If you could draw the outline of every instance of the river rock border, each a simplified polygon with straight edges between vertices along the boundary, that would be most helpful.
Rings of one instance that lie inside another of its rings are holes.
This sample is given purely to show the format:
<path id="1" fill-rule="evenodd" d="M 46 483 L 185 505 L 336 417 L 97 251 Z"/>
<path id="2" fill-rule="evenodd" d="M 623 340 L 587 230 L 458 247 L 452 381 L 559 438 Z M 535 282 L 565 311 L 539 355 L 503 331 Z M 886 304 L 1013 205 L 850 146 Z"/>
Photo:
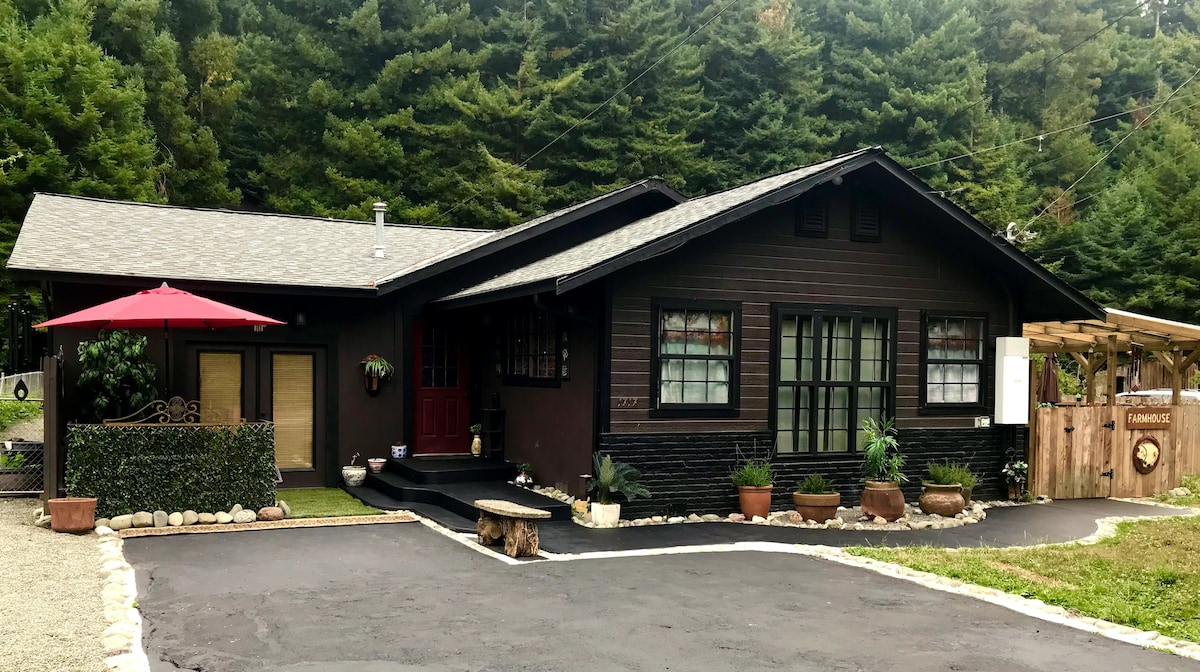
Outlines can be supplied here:
<path id="1" fill-rule="evenodd" d="M 142 646 L 142 619 L 136 605 L 137 591 L 134 570 L 126 561 L 123 554 L 123 541 L 113 529 L 103 526 L 95 530 L 99 538 L 100 572 L 102 583 L 101 597 L 103 612 L 107 625 L 101 636 L 101 644 L 107 657 L 104 662 L 108 670 L 115 672 L 149 672 L 149 663 Z"/>
<path id="2" fill-rule="evenodd" d="M 417 522 L 417 518 L 409 511 L 390 511 L 382 514 L 317 518 L 299 518 L 276 521 L 260 521 L 248 523 L 236 523 L 171 527 L 128 528 L 119 532 L 121 539 L 148 536 L 167 536 L 183 534 L 197 534 L 275 529 L 304 528 Z"/>

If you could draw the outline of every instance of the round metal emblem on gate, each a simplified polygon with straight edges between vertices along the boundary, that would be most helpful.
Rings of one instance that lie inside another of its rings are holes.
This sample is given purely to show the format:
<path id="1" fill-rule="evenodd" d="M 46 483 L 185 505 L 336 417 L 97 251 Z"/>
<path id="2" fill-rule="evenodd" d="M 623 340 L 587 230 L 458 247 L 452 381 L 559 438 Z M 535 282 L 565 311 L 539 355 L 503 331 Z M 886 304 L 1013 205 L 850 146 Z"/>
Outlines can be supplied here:
<path id="1" fill-rule="evenodd" d="M 1143 435 L 1133 443 L 1132 454 L 1132 461 L 1135 468 L 1140 474 L 1147 474 L 1152 472 L 1159 462 L 1161 455 L 1161 447 L 1157 439 L 1148 435 Z"/>

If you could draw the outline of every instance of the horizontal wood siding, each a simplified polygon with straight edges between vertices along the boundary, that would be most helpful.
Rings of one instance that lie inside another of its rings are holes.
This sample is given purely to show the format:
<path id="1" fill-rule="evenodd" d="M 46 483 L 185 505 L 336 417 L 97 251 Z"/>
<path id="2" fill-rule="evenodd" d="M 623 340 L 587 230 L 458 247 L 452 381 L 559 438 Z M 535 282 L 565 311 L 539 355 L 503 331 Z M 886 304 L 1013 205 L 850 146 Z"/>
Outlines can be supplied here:
<path id="1" fill-rule="evenodd" d="M 990 330 L 984 391 L 990 415 L 994 337 L 1006 335 L 1009 319 L 1007 298 L 996 277 L 928 234 L 919 220 L 885 208 L 882 243 L 850 241 L 853 190 L 848 181 L 844 187 L 831 189 L 829 238 L 810 238 L 794 236 L 795 203 L 775 207 L 692 242 L 672 252 L 617 273 L 611 278 L 612 308 L 610 431 L 615 434 L 653 433 L 760 432 L 769 430 L 771 303 L 813 303 L 894 308 L 898 310 L 898 349 L 895 411 L 900 429 L 973 427 L 971 416 L 919 412 L 921 311 L 985 313 Z M 737 418 L 651 418 L 650 363 L 651 299 L 673 297 L 741 302 L 743 312 L 740 405 Z"/>

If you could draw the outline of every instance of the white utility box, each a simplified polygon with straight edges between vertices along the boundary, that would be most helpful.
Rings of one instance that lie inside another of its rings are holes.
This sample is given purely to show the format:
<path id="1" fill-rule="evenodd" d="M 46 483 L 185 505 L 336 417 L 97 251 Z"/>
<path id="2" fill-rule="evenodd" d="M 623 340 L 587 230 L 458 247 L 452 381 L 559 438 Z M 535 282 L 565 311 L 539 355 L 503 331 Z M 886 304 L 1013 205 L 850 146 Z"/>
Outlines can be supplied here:
<path id="1" fill-rule="evenodd" d="M 1030 385 L 1030 361 L 1029 357 L 1030 343 L 1029 339 L 1020 337 L 997 337 L 996 342 L 995 389 L 995 400 L 994 423 L 998 425 L 1024 425 L 1029 423 Z"/>

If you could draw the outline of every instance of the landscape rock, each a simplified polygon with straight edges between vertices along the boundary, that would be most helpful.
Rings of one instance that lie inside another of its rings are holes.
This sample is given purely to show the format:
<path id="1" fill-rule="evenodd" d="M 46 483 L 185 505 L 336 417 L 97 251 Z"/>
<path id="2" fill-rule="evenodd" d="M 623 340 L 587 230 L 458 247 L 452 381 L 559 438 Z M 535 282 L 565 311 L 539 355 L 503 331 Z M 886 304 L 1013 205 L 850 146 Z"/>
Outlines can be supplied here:
<path id="1" fill-rule="evenodd" d="M 105 536 L 115 534 L 114 530 L 107 526 L 97 526 L 94 531 L 97 535 L 101 536 Z"/>
<path id="2" fill-rule="evenodd" d="M 651 516 L 651 521 L 655 523 L 660 523 L 665 522 L 665 518 L 662 516 Z"/>
<path id="3" fill-rule="evenodd" d="M 789 514 L 788 518 L 791 523 L 799 525 L 804 522 L 803 516 L 798 512 L 793 511 Z"/>
<path id="4" fill-rule="evenodd" d="M 910 527 L 914 530 L 918 530 L 929 529 L 933 526 L 933 522 L 929 521 L 916 521 L 911 523 Z"/>
<path id="5" fill-rule="evenodd" d="M 47 515 L 40 515 L 34 522 L 35 526 L 47 529 L 51 527 L 51 516 Z"/>
<path id="6" fill-rule="evenodd" d="M 870 520 L 871 519 L 868 515 L 863 515 L 858 518 L 859 523 L 860 522 L 865 522 Z"/>
<path id="7" fill-rule="evenodd" d="M 777 517 L 770 520 L 769 523 L 772 526 L 784 526 L 788 525 L 788 521 L 781 517 Z"/>
<path id="8" fill-rule="evenodd" d="M 673 524 L 681 523 L 686 519 L 681 516 L 674 516 L 667 519 L 667 522 Z"/>
<path id="9" fill-rule="evenodd" d="M 253 511 L 245 510 L 241 510 L 234 514 L 232 519 L 234 523 L 238 523 L 242 524 L 247 523 L 251 523 L 256 521 L 256 516 Z"/>
<path id="10" fill-rule="evenodd" d="M 1167 492 L 1168 495 L 1174 497 L 1182 497 L 1190 495 L 1191 493 L 1190 489 L 1181 486 L 1172 489 Z M 1043 498 L 1039 497 L 1039 501 Z"/>
<path id="11" fill-rule="evenodd" d="M 842 529 L 844 526 L 844 522 L 839 518 L 833 518 L 825 521 L 826 528 L 838 529 Z"/>
<path id="12" fill-rule="evenodd" d="M 197 513 L 197 523 L 204 525 L 208 525 L 216 523 L 216 519 L 213 513 Z"/>
<path id="13" fill-rule="evenodd" d="M 182 512 L 182 524 L 186 526 L 196 524 L 198 521 L 198 515 L 195 511 L 191 510 L 186 511 Z"/>
<path id="14" fill-rule="evenodd" d="M 876 525 L 882 525 L 887 524 L 888 521 L 884 518 L 880 516 L 875 516 L 872 522 Z"/>
<path id="15" fill-rule="evenodd" d="M 243 506 L 240 504 L 236 504 L 228 511 L 229 515 L 234 516 L 239 512 L 243 510 Z"/>
<path id="16" fill-rule="evenodd" d="M 263 507 L 258 511 L 257 516 L 258 519 L 264 521 L 278 521 L 283 519 L 284 515 L 281 507 Z"/>
<path id="17" fill-rule="evenodd" d="M 114 530 L 122 530 L 132 527 L 132 515 L 128 514 L 116 516 L 110 519 L 108 526 Z"/>
<path id="18" fill-rule="evenodd" d="M 958 519 L 961 519 L 965 517 L 965 514 L 962 512 L 958 512 L 954 517 Z"/>
<path id="19" fill-rule="evenodd" d="M 637 519 L 632 522 L 632 526 L 645 526 L 649 524 L 650 520 L 646 518 L 640 518 L 642 519 Z"/>
<path id="20" fill-rule="evenodd" d="M 701 516 L 692 512 L 687 518 L 688 521 L 693 522 L 700 522 L 703 520 Z"/>
<path id="21" fill-rule="evenodd" d="M 962 522 L 965 524 L 974 524 L 980 522 L 976 518 L 969 516 L 962 518 Z"/>
<path id="22" fill-rule="evenodd" d="M 746 519 L 745 515 L 738 513 L 732 513 L 728 515 L 728 520 L 732 522 L 744 522 Z"/>
<path id="23" fill-rule="evenodd" d="M 184 525 L 184 520 L 182 512 L 171 512 L 168 517 L 168 525 L 174 527 L 178 527 Z"/>
<path id="24" fill-rule="evenodd" d="M 291 510 L 289 506 L 286 501 L 282 500 L 277 500 L 276 506 L 283 510 L 284 516 L 285 518 L 291 516 Z"/>
<path id="25" fill-rule="evenodd" d="M 167 512 L 160 510 L 155 510 L 152 515 L 152 522 L 154 527 L 167 527 L 169 523 L 169 516 Z"/>
<path id="26" fill-rule="evenodd" d="M 705 514 L 701 516 L 702 520 L 706 522 L 716 522 L 721 520 L 720 516 L 716 514 Z"/>
<path id="27" fill-rule="evenodd" d="M 751 521 L 753 523 L 758 524 L 767 523 L 766 519 L 760 516 L 754 516 Z"/>
<path id="28" fill-rule="evenodd" d="M 105 527 L 111 527 L 109 518 L 100 518 L 95 520 L 94 528 Z"/>
<path id="29" fill-rule="evenodd" d="M 133 514 L 132 519 L 132 526 L 135 528 L 142 528 L 154 526 L 154 517 L 152 513 L 144 511 L 140 511 Z"/>
<path id="30" fill-rule="evenodd" d="M 215 514 L 214 519 L 217 524 L 228 524 L 233 522 L 233 517 L 231 514 L 222 511 Z"/>

